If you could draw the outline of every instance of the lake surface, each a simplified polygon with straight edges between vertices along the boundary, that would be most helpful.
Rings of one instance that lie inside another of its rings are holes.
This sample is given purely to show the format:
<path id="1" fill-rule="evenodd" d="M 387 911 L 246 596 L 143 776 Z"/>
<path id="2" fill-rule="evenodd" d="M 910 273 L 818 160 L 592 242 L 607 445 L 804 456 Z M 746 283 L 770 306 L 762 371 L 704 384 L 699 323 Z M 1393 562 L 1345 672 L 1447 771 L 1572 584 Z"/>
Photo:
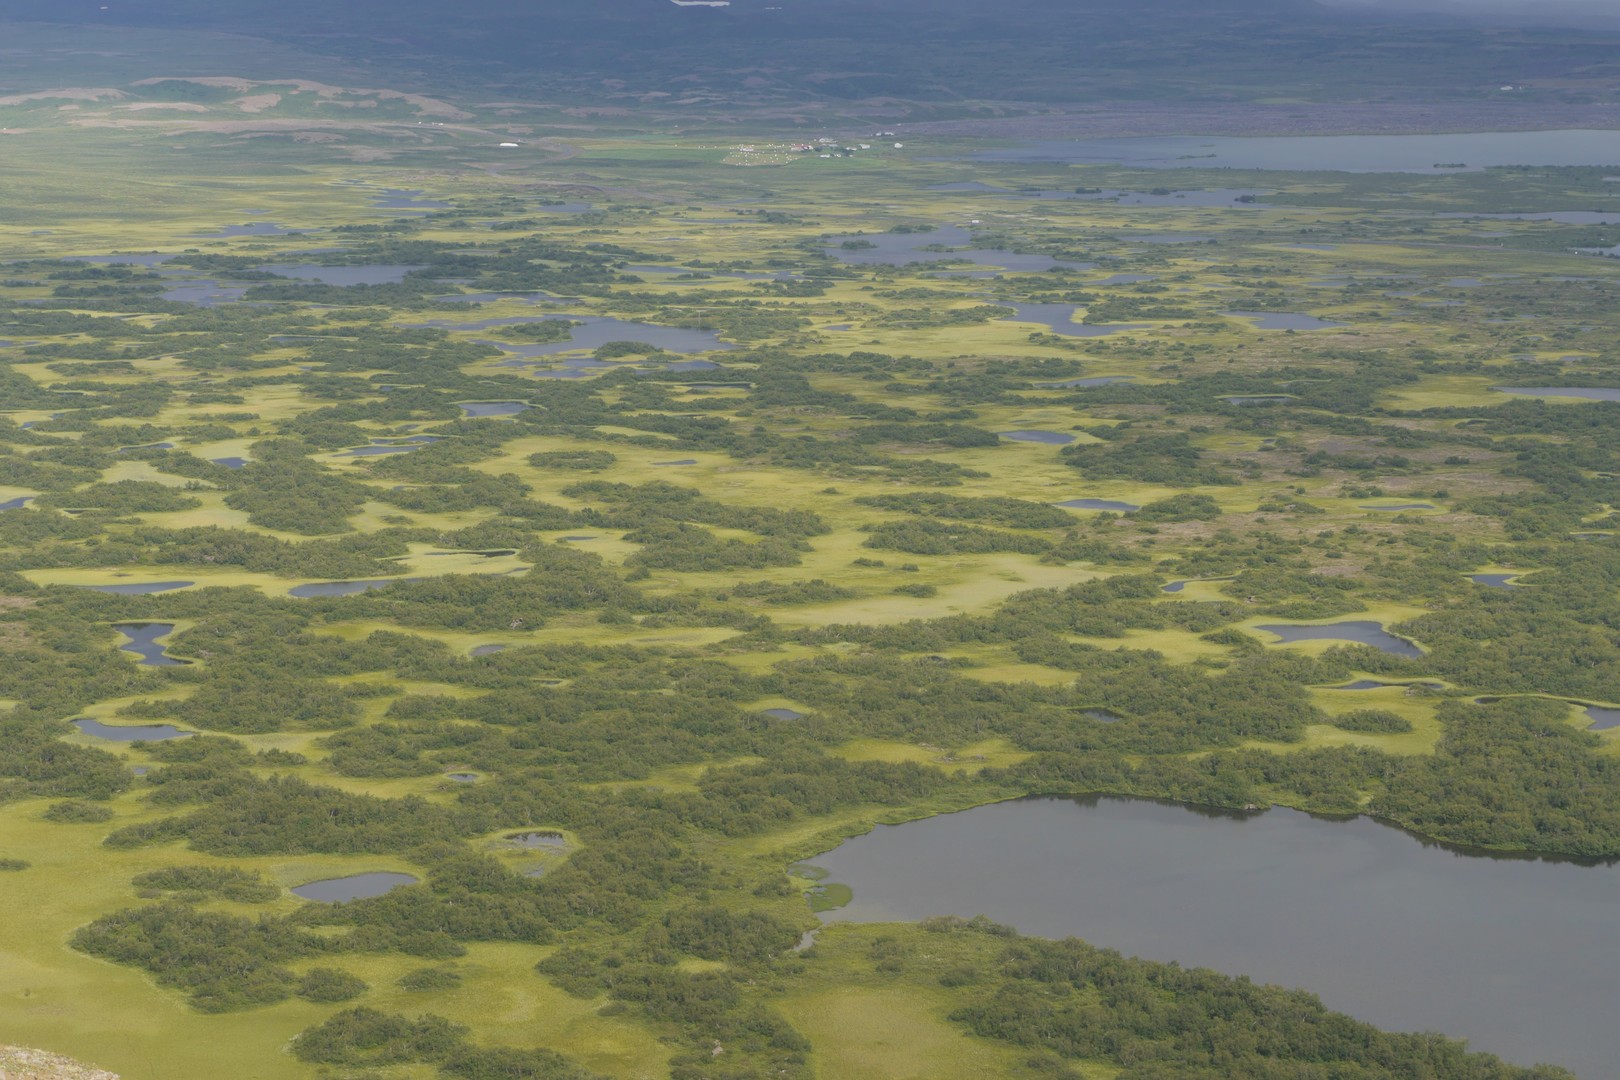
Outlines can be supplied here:
<path id="1" fill-rule="evenodd" d="M 1034 935 L 1077 937 L 1133 955 L 1215 969 L 1315 991 L 1328 1006 L 1392 1030 L 1439 1030 L 1520 1063 L 1551 1061 L 1593 1078 L 1611 1076 L 1620 1055 L 1620 1029 L 1611 1016 L 1620 985 L 1620 936 L 1614 933 L 1615 897 L 1620 890 L 1620 869 L 1558 861 L 1460 854 L 1365 818 L 1333 822 L 1283 808 L 1244 816 L 1134 800 L 1026 799 L 874 830 L 813 861 L 855 892 L 852 904 L 822 917 L 830 921 L 912 920 L 938 914 L 985 915 Z"/>
<path id="2" fill-rule="evenodd" d="M 1368 645 L 1389 653 L 1405 657 L 1422 657 L 1422 651 L 1411 642 L 1386 632 L 1382 624 L 1372 621 L 1358 620 L 1322 625 L 1277 624 L 1261 625 L 1256 629 L 1278 636 L 1283 644 L 1316 640 L 1339 640 Z"/>
<path id="3" fill-rule="evenodd" d="M 1034 141 L 1011 147 L 977 151 L 968 160 L 991 162 L 1036 162 L 1082 164 L 1117 164 L 1153 168 L 1232 168 L 1270 170 L 1440 173 L 1478 170 L 1493 166 L 1525 165 L 1582 166 L 1620 164 L 1620 131 L 1568 130 L 1458 134 L 1243 137 L 1176 136 Z M 1440 167 L 1462 163 L 1462 169 Z"/>
<path id="4" fill-rule="evenodd" d="M 188 666 L 192 661 L 167 656 L 166 647 L 157 640 L 174 632 L 175 625 L 171 623 L 147 622 L 118 623 L 112 627 L 126 637 L 126 643 L 120 646 L 120 650 L 132 653 L 140 657 L 139 666 Z"/>
<path id="5" fill-rule="evenodd" d="M 115 742 L 152 742 L 191 737 L 195 732 L 187 731 L 168 725 L 156 725 L 112 726 L 90 719 L 72 720 L 72 725 L 83 734 Z"/>
<path id="6" fill-rule="evenodd" d="M 1493 387 L 1496 391 L 1513 395 L 1580 398 L 1589 400 L 1612 401 L 1620 401 L 1620 388 L 1545 387 Z"/>
<path id="7" fill-rule="evenodd" d="M 305 899 L 326 903 L 337 903 L 380 896 L 399 887 L 416 884 L 418 879 L 408 874 L 393 872 L 370 872 L 338 878 L 315 881 L 290 889 L 293 893 Z"/>
<path id="8" fill-rule="evenodd" d="M 80 586 L 86 590 L 117 595 L 149 595 L 186 588 L 196 584 L 190 581 L 170 581 L 166 582 L 139 583 L 87 586 Z"/>
<path id="9" fill-rule="evenodd" d="M 1587 706 L 1584 711 L 1592 721 L 1588 726 L 1589 730 L 1606 730 L 1620 726 L 1620 709 L 1608 708 L 1596 706 Z"/>
<path id="10" fill-rule="evenodd" d="M 28 502 L 32 500 L 35 496 L 21 496 L 4 502 L 0 502 L 0 511 L 16 510 L 24 508 Z"/>
<path id="11" fill-rule="evenodd" d="M 1074 442 L 1076 437 L 1064 433 L 1038 430 L 1017 430 L 998 433 L 1002 439 L 1019 442 L 1028 442 L 1053 445 L 1066 445 Z"/>

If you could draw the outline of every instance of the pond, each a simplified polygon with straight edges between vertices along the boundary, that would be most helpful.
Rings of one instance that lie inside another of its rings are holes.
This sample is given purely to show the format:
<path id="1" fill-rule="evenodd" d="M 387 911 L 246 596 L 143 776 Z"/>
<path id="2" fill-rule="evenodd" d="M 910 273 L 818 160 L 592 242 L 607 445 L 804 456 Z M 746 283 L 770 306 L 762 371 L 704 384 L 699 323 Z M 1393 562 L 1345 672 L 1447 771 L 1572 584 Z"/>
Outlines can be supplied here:
<path id="1" fill-rule="evenodd" d="M 479 340 L 480 344 L 488 345 L 510 354 L 526 357 L 541 357 L 570 352 L 593 350 L 611 342 L 638 342 L 672 353 L 698 353 L 732 349 L 737 346 L 721 341 L 715 331 L 655 325 L 600 316 L 559 314 L 554 316 L 527 316 L 462 323 L 440 320 L 422 324 L 448 330 L 483 330 L 508 325 L 553 321 L 572 322 L 569 338 L 560 341 L 529 343 L 516 343 L 497 340 Z"/>
<path id="2" fill-rule="evenodd" d="M 338 903 L 381 896 L 399 887 L 417 884 L 418 879 L 408 874 L 393 872 L 370 872 L 338 878 L 319 880 L 292 888 L 291 892 L 304 899 L 326 903 Z"/>
<path id="3" fill-rule="evenodd" d="M 384 264 L 328 266 L 309 264 L 293 265 L 267 265 L 256 268 L 281 277 L 336 286 L 375 285 L 401 283 L 409 272 L 426 268 L 422 265 Z"/>
<path id="4" fill-rule="evenodd" d="M 1161 587 L 1161 591 L 1174 594 L 1183 592 L 1187 585 L 1202 582 L 1224 582 L 1234 580 L 1230 577 L 1214 577 L 1216 578 L 1188 579 L 1173 581 Z"/>
<path id="5" fill-rule="evenodd" d="M 502 839 L 523 848 L 536 849 L 554 849 L 566 846 L 566 839 L 563 833 L 553 830 L 537 830 L 521 833 L 509 834 Z"/>
<path id="6" fill-rule="evenodd" d="M 1479 574 L 1467 575 L 1472 582 L 1487 587 L 1501 589 L 1521 588 L 1516 579 L 1520 576 L 1516 573 L 1483 573 Z"/>
<path id="7" fill-rule="evenodd" d="M 370 590 L 384 588 L 402 581 L 407 581 L 415 579 L 373 579 L 310 583 L 290 588 L 288 595 L 299 598 L 315 598 L 340 597 L 358 594 Z"/>
<path id="8" fill-rule="evenodd" d="M 1062 508 L 1130 513 L 1139 510 L 1141 506 L 1121 501 L 1090 498 L 1079 498 L 1054 504 Z"/>
<path id="9" fill-rule="evenodd" d="M 977 151 L 966 159 L 984 162 L 1044 162 L 1074 164 L 1116 164 L 1152 168 L 1223 168 L 1312 171 L 1445 173 L 1514 165 L 1585 166 L 1620 164 L 1620 131 L 1566 130 L 1454 134 L 1237 137 L 1176 136 L 1031 141 L 1010 147 Z M 1461 169 L 1446 166 L 1463 162 Z"/>
<path id="10" fill-rule="evenodd" d="M 531 408 L 527 402 L 505 401 L 503 402 L 471 402 L 459 403 L 459 406 L 469 418 L 512 416 Z"/>
<path id="11" fill-rule="evenodd" d="M 195 238 L 216 238 L 295 235 L 300 234 L 300 230 L 269 222 L 250 222 L 241 224 L 222 226 L 212 233 L 190 234 Z"/>
<path id="12" fill-rule="evenodd" d="M 1045 382 L 1033 384 L 1038 388 L 1047 389 L 1072 388 L 1083 388 L 1118 384 L 1135 381 L 1133 376 L 1104 376 L 1100 377 L 1079 378 L 1054 382 Z"/>
<path id="13" fill-rule="evenodd" d="M 977 249 L 966 246 L 973 243 L 973 235 L 969 230 L 956 226 L 947 226 L 924 232 L 906 233 L 879 233 L 833 237 L 824 250 L 839 261 L 853 265 L 903 265 L 922 262 L 963 262 L 1015 271 L 1045 271 L 1057 267 L 1072 269 L 1092 269 L 1092 264 L 1038 254 L 1016 253 L 1002 249 Z M 960 250 L 926 250 L 941 247 Z"/>
<path id="14" fill-rule="evenodd" d="M 139 656 L 138 666 L 188 666 L 192 661 L 167 656 L 166 647 L 158 641 L 173 632 L 176 626 L 171 623 L 147 622 L 114 623 L 114 628 L 128 640 L 119 649 Z"/>
<path id="15" fill-rule="evenodd" d="M 195 584 L 191 581 L 169 581 L 161 582 L 82 586 L 86 590 L 117 595 L 147 595 L 187 588 Z"/>
<path id="16" fill-rule="evenodd" d="M 381 209 L 424 211 L 450 209 L 451 203 L 437 200 L 422 198 L 423 192 L 419 190 L 405 189 L 386 189 L 372 198 L 372 206 Z"/>
<path id="17" fill-rule="evenodd" d="M 1388 633 L 1381 624 L 1373 621 L 1354 620 L 1324 625 L 1282 624 L 1259 625 L 1256 629 L 1278 636 L 1283 644 L 1316 640 L 1345 641 L 1368 645 L 1389 653 L 1405 657 L 1422 657 L 1422 650 L 1408 640 Z"/>
<path id="18" fill-rule="evenodd" d="M 1556 397 L 1566 397 L 1605 401 L 1620 401 L 1620 388 L 1547 387 L 1505 387 L 1500 386 L 1492 388 L 1498 392 L 1514 395 Z"/>
<path id="19" fill-rule="evenodd" d="M 1612 931 L 1620 869 L 1555 861 L 1458 853 L 1365 818 L 1335 822 L 1280 808 L 1249 816 L 1116 798 L 1074 800 L 1045 798 L 1015 801 L 878 829 L 815 860 L 831 880 L 854 889 L 854 901 L 823 918 L 865 922 L 982 914 L 1033 935 L 1077 937 L 1133 955 L 1237 974 L 1317 992 L 1328 1006 L 1392 1030 L 1437 1030 L 1521 1063 L 1551 1061 L 1590 1077 L 1609 1076 L 1620 1057 L 1620 1026 L 1612 1022 L 1613 1003 L 1620 991 L 1620 937 Z"/>
<path id="20" fill-rule="evenodd" d="M 243 467 L 247 464 L 247 459 L 239 456 L 233 456 L 209 460 L 213 463 L 229 469 L 239 469 Z"/>
<path id="21" fill-rule="evenodd" d="M 1225 315 L 1252 321 L 1258 330 L 1315 330 L 1341 327 L 1347 324 L 1325 320 L 1310 315 L 1295 313 L 1247 311 L 1226 311 Z"/>
<path id="22" fill-rule="evenodd" d="M 1292 395 L 1276 394 L 1278 395 L 1228 395 L 1222 396 L 1218 399 L 1227 404 L 1237 406 L 1273 405 L 1287 403 L 1296 400 Z"/>
<path id="23" fill-rule="evenodd" d="M 1089 324 L 1076 322 L 1074 317 L 1078 310 L 1075 305 L 1047 303 L 1018 303 L 1006 305 L 1015 308 L 1017 314 L 1006 321 L 1039 323 L 1053 332 L 1067 336 L 1087 338 L 1106 336 L 1121 332 L 1147 328 L 1146 324 Z"/>
<path id="24" fill-rule="evenodd" d="M 1067 445 L 1076 441 L 1074 436 L 1059 432 L 1036 430 L 1017 430 L 998 433 L 1001 438 L 1017 442 L 1025 442 L 1055 445 Z"/>
<path id="25" fill-rule="evenodd" d="M 21 496 L 4 502 L 0 502 L 0 511 L 5 511 L 23 509 L 35 496 Z"/>
<path id="26" fill-rule="evenodd" d="M 1409 503 L 1407 504 L 1375 505 L 1362 505 L 1361 509 L 1380 512 L 1404 512 L 1409 511 L 1432 510 L 1437 509 L 1433 504 L 1423 503 Z"/>
<path id="27" fill-rule="evenodd" d="M 502 644 L 486 644 L 474 647 L 470 652 L 469 656 L 476 657 L 483 657 L 492 655 L 506 650 L 509 646 Z"/>
<path id="28" fill-rule="evenodd" d="M 1434 682 L 1420 681 L 1409 683 L 1397 683 L 1366 679 L 1361 679 L 1344 685 L 1327 688 L 1332 690 L 1347 691 L 1362 691 L 1395 687 L 1404 687 L 1413 686 L 1436 690 L 1443 689 L 1443 684 Z"/>
<path id="29" fill-rule="evenodd" d="M 780 721 L 796 721 L 804 718 L 808 714 L 789 708 L 771 708 L 762 710 L 761 715 Z"/>
<path id="30" fill-rule="evenodd" d="M 72 725 L 82 734 L 115 742 L 156 742 L 190 737 L 196 734 L 170 725 L 148 725 L 112 726 L 90 719 L 72 720 Z"/>

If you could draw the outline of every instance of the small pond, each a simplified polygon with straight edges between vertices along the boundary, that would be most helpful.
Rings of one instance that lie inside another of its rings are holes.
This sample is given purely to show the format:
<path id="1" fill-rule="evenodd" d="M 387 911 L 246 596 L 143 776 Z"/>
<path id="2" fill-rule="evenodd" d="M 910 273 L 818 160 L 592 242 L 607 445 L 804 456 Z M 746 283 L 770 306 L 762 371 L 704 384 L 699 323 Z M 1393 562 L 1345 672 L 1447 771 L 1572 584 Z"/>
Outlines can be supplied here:
<path id="1" fill-rule="evenodd" d="M 402 282 L 408 273 L 425 268 L 421 265 L 384 264 L 327 266 L 311 264 L 292 265 L 267 265 L 256 268 L 284 278 L 340 286 L 396 284 Z"/>
<path id="2" fill-rule="evenodd" d="M 1147 328 L 1147 324 L 1091 324 L 1076 322 L 1074 317 L 1078 310 L 1075 305 L 1047 303 L 1017 303 L 1005 305 L 1015 308 L 1017 314 L 1006 321 L 1038 323 L 1053 332 L 1067 336 L 1087 338 L 1108 336 L 1117 333 Z"/>
<path id="3" fill-rule="evenodd" d="M 471 657 L 483 657 L 492 655 L 506 650 L 509 646 L 502 644 L 487 644 L 474 647 L 470 652 Z"/>
<path id="4" fill-rule="evenodd" d="M 1367 645 L 1395 655 L 1406 657 L 1422 657 L 1422 650 L 1410 641 L 1388 633 L 1380 623 L 1367 620 L 1353 620 L 1324 625 L 1280 624 L 1259 625 L 1256 629 L 1278 636 L 1283 644 L 1319 640 L 1345 641 Z"/>
<path id="5" fill-rule="evenodd" d="M 1434 682 L 1420 681 L 1409 683 L 1397 683 L 1366 679 L 1361 679 L 1339 686 L 1326 688 L 1341 691 L 1363 691 L 1395 687 L 1404 687 L 1413 686 L 1436 690 L 1443 689 L 1443 684 Z"/>
<path id="6" fill-rule="evenodd" d="M 289 596 L 300 598 L 319 598 L 348 596 L 386 587 L 402 581 L 409 581 L 414 579 L 375 579 L 373 580 L 357 580 L 311 583 L 297 586 L 289 590 Z"/>
<path id="7" fill-rule="evenodd" d="M 1436 509 L 1436 505 L 1425 503 L 1409 503 L 1407 504 L 1375 505 L 1362 505 L 1360 509 L 1371 511 L 1396 513 L 1410 511 L 1432 510 Z"/>
<path id="8" fill-rule="evenodd" d="M 381 896 L 399 887 L 417 884 L 418 879 L 408 874 L 393 872 L 368 872 L 339 878 L 320 880 L 292 888 L 291 892 L 304 899 L 326 903 L 338 903 Z"/>
<path id="9" fill-rule="evenodd" d="M 118 648 L 122 651 L 130 652 L 140 657 L 139 666 L 188 666 L 191 661 L 168 656 L 164 645 L 157 640 L 171 634 L 176 627 L 171 623 L 145 622 L 114 623 L 114 628 L 128 640 Z"/>
<path id="10" fill-rule="evenodd" d="M 505 842 L 514 844 L 520 847 L 532 849 L 558 849 L 566 846 L 566 838 L 561 832 L 552 830 L 538 830 L 526 832 L 509 834 L 503 838 Z"/>
<path id="11" fill-rule="evenodd" d="M 0 502 L 0 511 L 5 511 L 23 509 L 35 496 L 22 496 L 4 502 Z"/>
<path id="12" fill-rule="evenodd" d="M 1079 498 L 1054 504 L 1062 508 L 1130 513 L 1139 510 L 1140 506 L 1121 501 L 1090 498 Z"/>
<path id="13" fill-rule="evenodd" d="M 459 403 L 459 406 L 468 417 L 496 417 L 516 415 L 531 407 L 527 402 L 506 401 L 504 402 L 469 402 Z"/>
<path id="14" fill-rule="evenodd" d="M 92 719 L 72 720 L 72 725 L 82 734 L 115 742 L 156 742 L 190 737 L 196 734 L 170 725 L 108 725 Z"/>
<path id="15" fill-rule="evenodd" d="M 450 209 L 451 203 L 420 197 L 424 194 L 421 190 L 402 189 L 386 189 L 372 198 L 372 205 L 377 208 L 384 209 L 423 211 Z"/>
<path id="16" fill-rule="evenodd" d="M 762 710 L 761 715 L 780 721 L 796 721 L 804 718 L 807 714 L 790 708 L 772 708 Z"/>
<path id="17" fill-rule="evenodd" d="M 1520 576 L 1516 573 L 1486 573 L 1480 574 L 1467 575 L 1472 582 L 1487 587 L 1501 589 L 1512 589 L 1521 587 L 1516 579 Z"/>
<path id="18" fill-rule="evenodd" d="M 1593 722 L 1588 726 L 1588 730 L 1605 730 L 1620 727 L 1620 709 L 1599 707 L 1600 706 L 1587 706 L 1584 711 Z"/>
<path id="19" fill-rule="evenodd" d="M 1202 582 L 1222 582 L 1234 580 L 1230 577 L 1218 577 L 1216 578 L 1188 579 L 1173 581 L 1163 586 L 1161 590 L 1166 593 L 1180 593 L 1184 591 L 1187 585 Z"/>
<path id="20" fill-rule="evenodd" d="M 1075 442 L 1075 436 L 1059 432 L 1039 430 L 1016 430 L 997 433 L 1001 438 L 1017 442 L 1025 442 L 1055 445 L 1066 445 Z"/>
<path id="21" fill-rule="evenodd" d="M 191 234 L 193 238 L 213 238 L 298 235 L 300 230 L 269 222 L 251 222 L 219 227 L 215 232 Z"/>
<path id="22" fill-rule="evenodd" d="M 1620 868 L 1532 858 L 1488 857 L 1444 848 L 1365 818 L 1327 820 L 1284 809 L 1242 814 L 1115 798 L 1075 800 L 1045 798 L 1003 803 L 877 829 L 815 859 L 832 881 L 852 888 L 853 902 L 824 916 L 827 920 L 868 922 L 982 914 L 1031 934 L 1056 938 L 1071 935 L 1132 955 L 1212 969 L 1317 992 L 1328 1006 L 1391 1030 L 1438 1030 L 1518 1063 L 1554 1062 L 1591 1077 L 1609 1077 L 1620 1058 L 1620 1026 L 1613 1022 L 1613 1003 L 1620 994 L 1620 938 L 1613 931 Z"/>
<path id="23" fill-rule="evenodd" d="M 189 581 L 169 581 L 161 582 L 82 586 L 86 590 L 117 595 L 149 595 L 191 587 L 196 583 Z"/>
<path id="24" fill-rule="evenodd" d="M 1492 388 L 1499 392 L 1512 395 L 1579 398 L 1588 400 L 1611 401 L 1620 401 L 1620 388 L 1547 387 L 1499 387 Z"/>
<path id="25" fill-rule="evenodd" d="M 212 463 L 217 464 L 229 469 L 239 469 L 243 467 L 247 464 L 247 459 L 239 456 L 233 456 L 217 459 L 210 459 Z"/>
<path id="26" fill-rule="evenodd" d="M 1082 388 L 1111 385 L 1135 381 L 1133 376 L 1102 376 L 1096 377 L 1079 378 L 1053 382 L 1043 382 L 1034 384 L 1037 388 L 1048 389 L 1075 388 Z"/>
<path id="27" fill-rule="evenodd" d="M 677 467 L 690 466 L 698 464 L 697 459 L 677 459 L 679 460 L 660 461 L 650 462 L 650 465 L 664 467 Z"/>

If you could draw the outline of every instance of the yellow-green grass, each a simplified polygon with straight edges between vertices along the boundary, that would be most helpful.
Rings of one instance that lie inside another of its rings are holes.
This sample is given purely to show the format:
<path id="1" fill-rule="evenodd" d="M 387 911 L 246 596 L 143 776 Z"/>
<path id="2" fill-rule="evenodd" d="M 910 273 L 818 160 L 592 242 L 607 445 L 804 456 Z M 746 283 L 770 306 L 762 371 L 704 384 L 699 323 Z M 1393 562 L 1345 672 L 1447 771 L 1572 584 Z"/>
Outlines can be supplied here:
<path id="1" fill-rule="evenodd" d="M 952 772 L 976 772 L 986 768 L 1006 768 L 1028 759 L 1032 754 L 1018 749 L 1005 739 L 993 738 L 950 749 L 881 739 L 856 739 L 834 748 L 832 753 L 849 761 L 875 761 L 894 764 L 913 763 L 940 767 Z"/>

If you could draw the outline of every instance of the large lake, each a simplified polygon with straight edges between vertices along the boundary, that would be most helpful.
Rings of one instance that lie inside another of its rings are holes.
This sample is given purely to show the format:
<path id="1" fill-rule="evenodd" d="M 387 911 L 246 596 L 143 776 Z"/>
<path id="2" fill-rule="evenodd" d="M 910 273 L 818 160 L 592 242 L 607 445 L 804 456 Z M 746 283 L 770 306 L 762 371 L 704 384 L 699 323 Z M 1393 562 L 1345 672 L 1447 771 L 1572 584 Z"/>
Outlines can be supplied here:
<path id="1" fill-rule="evenodd" d="M 1620 867 L 1458 853 L 1365 818 L 1337 822 L 1283 809 L 1242 816 L 1141 800 L 1033 798 L 877 829 L 813 861 L 855 892 L 853 903 L 823 918 L 866 922 L 982 914 L 1040 937 L 1075 936 L 1131 955 L 1204 967 L 1317 992 L 1328 1006 L 1391 1030 L 1437 1030 L 1519 1063 L 1553 1062 L 1592 1078 L 1612 1076 L 1620 1055 L 1620 1027 L 1612 1016 L 1620 987 Z"/>
<path id="2" fill-rule="evenodd" d="M 1221 168 L 1366 172 L 1451 172 L 1460 170 L 1436 167 L 1460 164 L 1470 171 L 1492 166 L 1523 165 L 1579 166 L 1620 164 L 1620 130 L 1566 130 L 1427 135 L 1367 135 L 1240 137 L 1184 136 L 1032 141 L 1017 146 L 979 151 L 970 160 L 990 162 L 1055 162 L 1081 164 L 1117 164 L 1154 168 Z"/>

